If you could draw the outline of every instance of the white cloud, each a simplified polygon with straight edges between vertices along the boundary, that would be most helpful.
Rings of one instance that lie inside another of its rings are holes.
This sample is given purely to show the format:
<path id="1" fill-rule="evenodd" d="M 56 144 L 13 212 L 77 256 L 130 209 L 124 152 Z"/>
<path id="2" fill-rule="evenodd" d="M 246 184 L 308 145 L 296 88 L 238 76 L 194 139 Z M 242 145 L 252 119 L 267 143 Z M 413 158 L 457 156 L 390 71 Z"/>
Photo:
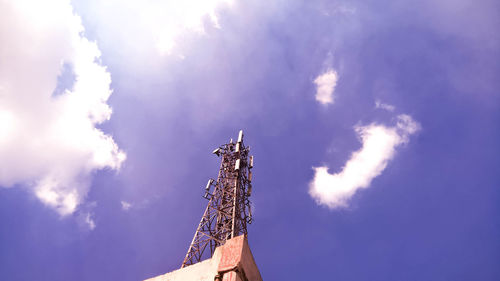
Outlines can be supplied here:
<path id="1" fill-rule="evenodd" d="M 392 127 L 376 124 L 372 124 L 365 126 L 356 126 L 355 130 L 359 137 L 362 143 L 361 149 L 353 153 L 343 168 L 339 173 L 332 174 L 328 172 L 328 167 L 325 166 L 313 168 L 315 172 L 314 179 L 310 182 L 309 191 L 310 195 L 320 204 L 333 208 L 346 207 L 350 198 L 360 189 L 369 187 L 373 179 L 382 173 L 390 160 L 394 157 L 397 147 L 409 141 L 409 136 L 419 130 L 420 125 L 409 116 L 404 114 L 398 116 L 396 125 Z"/>
<path id="2" fill-rule="evenodd" d="M 95 229 L 96 225 L 96 224 L 90 213 L 87 213 L 85 217 L 85 222 L 89 229 L 91 230 Z"/>
<path id="3" fill-rule="evenodd" d="M 178 42 L 186 32 L 195 32 L 201 34 L 205 33 L 205 25 L 208 21 L 214 28 L 220 28 L 219 20 L 216 14 L 216 9 L 224 4 L 231 5 L 234 0 L 185 0 L 181 1 L 171 0 L 158 1 L 154 0 L 88 0 L 82 2 L 82 9 L 88 11 L 86 18 L 98 26 L 97 32 L 104 41 L 108 38 L 112 40 L 113 47 L 120 46 L 119 51 L 135 57 L 144 58 L 144 54 L 153 53 L 149 50 L 161 55 L 168 55 L 172 53 Z"/>
<path id="4" fill-rule="evenodd" d="M 382 109 L 387 111 L 392 112 L 396 109 L 395 108 L 393 105 L 383 103 L 379 100 L 376 100 L 375 103 L 375 107 L 379 109 Z"/>
<path id="5" fill-rule="evenodd" d="M 337 72 L 332 69 L 328 69 L 327 71 L 317 77 L 314 81 L 316 85 L 316 93 L 315 97 L 317 101 L 324 105 L 329 104 L 334 102 L 334 91 L 337 83 L 338 77 Z"/>
<path id="6" fill-rule="evenodd" d="M 62 215 L 71 214 L 84 199 L 89 189 L 91 175 L 96 170 L 105 168 L 118 169 L 126 157 L 110 136 L 95 127 L 110 118 L 112 110 L 106 103 L 112 91 L 110 88 L 111 78 L 105 67 L 99 63 L 100 52 L 96 44 L 87 40 L 83 35 L 83 28 L 80 18 L 74 14 L 69 0 L 50 0 L 46 1 L 26 0 L 0 1 L 0 28 L 0 52 L 0 160 L 0 186 L 7 187 L 19 184 L 30 189 L 42 202 L 58 211 Z M 74 75 L 74 81 L 70 81 L 60 93 L 54 94 L 59 82 L 58 78 L 61 74 L 66 65 Z"/>
<path id="7" fill-rule="evenodd" d="M 129 210 L 132 206 L 132 204 L 128 202 L 125 201 L 121 201 L 122 210 L 126 210 L 125 211 Z"/>

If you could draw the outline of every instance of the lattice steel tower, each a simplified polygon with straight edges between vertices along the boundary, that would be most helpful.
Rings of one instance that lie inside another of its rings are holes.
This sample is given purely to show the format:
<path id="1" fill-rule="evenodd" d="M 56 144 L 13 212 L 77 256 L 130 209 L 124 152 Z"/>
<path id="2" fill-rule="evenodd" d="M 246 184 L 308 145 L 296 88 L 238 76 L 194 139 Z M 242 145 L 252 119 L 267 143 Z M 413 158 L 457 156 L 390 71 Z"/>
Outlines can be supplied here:
<path id="1" fill-rule="evenodd" d="M 181 267 L 181 268 L 201 261 L 204 256 L 205 249 L 209 248 L 211 257 L 217 247 L 223 245 L 227 240 L 242 234 L 247 235 L 247 225 L 252 222 L 251 210 L 249 198 L 252 190 L 251 182 L 252 178 L 253 156 L 249 155 L 250 147 L 243 144 L 243 131 L 240 131 L 237 142 L 235 144 L 232 139 L 229 143 L 223 145 L 214 150 L 213 153 L 221 158 L 221 163 L 217 180 L 210 179 L 205 188 L 205 193 L 203 197 L 209 200 L 208 204 L 206 208 Z M 209 191 L 214 187 L 212 193 Z"/>

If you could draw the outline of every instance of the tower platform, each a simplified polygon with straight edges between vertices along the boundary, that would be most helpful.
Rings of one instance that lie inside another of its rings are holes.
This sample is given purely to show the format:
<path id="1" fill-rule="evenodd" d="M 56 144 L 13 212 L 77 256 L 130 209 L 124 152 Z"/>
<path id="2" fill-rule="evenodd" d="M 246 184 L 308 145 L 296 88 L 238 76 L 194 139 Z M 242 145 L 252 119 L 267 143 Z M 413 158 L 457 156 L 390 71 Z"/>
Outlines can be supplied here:
<path id="1" fill-rule="evenodd" d="M 245 235 L 241 235 L 234 238 L 227 240 L 224 245 L 217 247 L 212 257 L 192 265 L 161 275 L 143 281 L 263 281 L 250 249 Z"/>

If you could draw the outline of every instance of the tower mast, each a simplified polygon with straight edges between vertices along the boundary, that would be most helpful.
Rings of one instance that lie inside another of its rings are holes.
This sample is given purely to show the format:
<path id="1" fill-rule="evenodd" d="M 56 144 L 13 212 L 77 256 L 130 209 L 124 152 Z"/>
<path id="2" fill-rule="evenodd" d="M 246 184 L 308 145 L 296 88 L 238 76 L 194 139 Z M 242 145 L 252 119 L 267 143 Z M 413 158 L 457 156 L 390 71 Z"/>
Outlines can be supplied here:
<path id="1" fill-rule="evenodd" d="M 251 208 L 249 199 L 252 189 L 251 182 L 252 178 L 253 156 L 249 155 L 250 147 L 244 145 L 243 138 L 243 131 L 240 130 L 236 144 L 231 138 L 230 142 L 222 145 L 213 151 L 214 154 L 221 158 L 221 162 L 218 175 L 217 180 L 210 179 L 205 188 L 205 193 L 203 197 L 207 199 L 208 203 L 184 260 L 182 264 L 181 268 L 199 262 L 203 259 L 205 251 L 208 247 L 211 258 L 214 253 L 216 248 L 224 244 L 227 240 L 243 234 L 247 235 L 247 225 L 252 222 Z"/>

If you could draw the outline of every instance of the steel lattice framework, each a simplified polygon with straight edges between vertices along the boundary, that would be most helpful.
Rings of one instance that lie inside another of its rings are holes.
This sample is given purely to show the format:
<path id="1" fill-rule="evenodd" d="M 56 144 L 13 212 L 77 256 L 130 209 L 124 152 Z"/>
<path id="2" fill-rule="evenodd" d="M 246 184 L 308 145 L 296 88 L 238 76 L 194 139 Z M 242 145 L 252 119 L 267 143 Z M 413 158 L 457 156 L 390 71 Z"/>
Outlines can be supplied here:
<path id="1" fill-rule="evenodd" d="M 247 235 L 247 225 L 252 222 L 251 208 L 249 199 L 252 187 L 251 184 L 252 177 L 253 157 L 249 155 L 250 147 L 246 147 L 243 142 L 243 131 L 240 131 L 237 142 L 235 144 L 232 139 L 229 143 L 223 145 L 212 152 L 221 158 L 221 162 L 217 180 L 210 179 L 207 184 L 204 197 L 209 201 L 187 253 L 183 262 L 181 268 L 199 262 L 203 259 L 205 250 L 209 248 L 211 258 L 216 248 L 224 244 L 226 240 L 243 234 Z M 209 191 L 214 187 L 212 193 Z"/>

